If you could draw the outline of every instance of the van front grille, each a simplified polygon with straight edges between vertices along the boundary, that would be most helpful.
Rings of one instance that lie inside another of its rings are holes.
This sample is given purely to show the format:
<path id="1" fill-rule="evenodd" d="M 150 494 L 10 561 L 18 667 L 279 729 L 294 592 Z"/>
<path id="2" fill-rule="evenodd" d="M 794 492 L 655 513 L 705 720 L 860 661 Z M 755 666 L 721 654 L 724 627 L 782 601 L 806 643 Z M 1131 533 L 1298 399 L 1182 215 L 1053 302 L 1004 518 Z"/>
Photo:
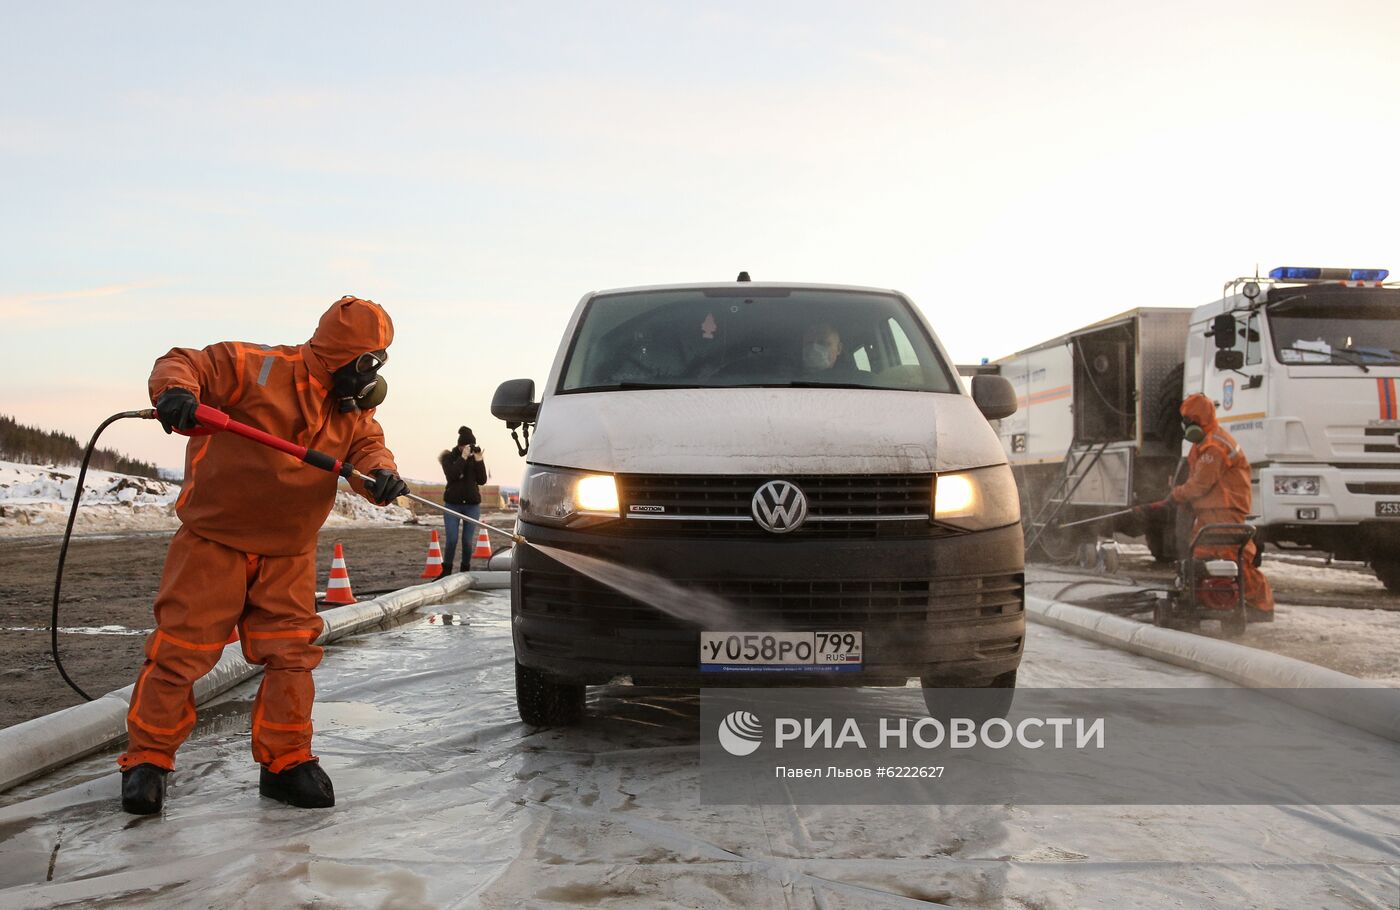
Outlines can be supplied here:
<path id="1" fill-rule="evenodd" d="M 719 533 L 726 536 L 768 535 L 752 518 L 752 500 L 759 487 L 771 480 L 786 480 L 796 485 L 807 498 L 807 519 L 791 536 L 899 537 L 952 535 L 956 530 L 938 528 L 930 524 L 933 474 L 906 475 L 617 475 L 624 530 L 683 535 Z"/>
<path id="2" fill-rule="evenodd" d="M 907 579 L 730 579 L 678 580 L 678 584 L 718 595 L 755 620 L 755 628 L 809 628 L 862 627 L 867 623 L 913 622 L 955 625 L 1020 613 L 1023 608 L 1023 574 Z M 610 626 L 657 626 L 684 627 L 684 623 L 574 572 L 521 570 L 521 611 L 528 614 L 584 620 Z"/>

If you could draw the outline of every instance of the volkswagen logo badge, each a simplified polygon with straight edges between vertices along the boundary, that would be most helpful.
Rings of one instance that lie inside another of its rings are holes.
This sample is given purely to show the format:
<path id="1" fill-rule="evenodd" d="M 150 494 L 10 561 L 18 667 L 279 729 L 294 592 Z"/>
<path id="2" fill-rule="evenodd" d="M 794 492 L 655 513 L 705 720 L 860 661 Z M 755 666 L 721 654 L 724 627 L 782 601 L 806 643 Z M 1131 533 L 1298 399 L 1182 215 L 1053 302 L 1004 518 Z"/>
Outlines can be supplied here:
<path id="1" fill-rule="evenodd" d="M 752 498 L 751 511 L 755 520 L 764 530 L 777 534 L 789 533 L 800 527 L 807 518 L 808 505 L 806 496 L 794 483 L 782 480 L 772 480 L 759 487 Z"/>

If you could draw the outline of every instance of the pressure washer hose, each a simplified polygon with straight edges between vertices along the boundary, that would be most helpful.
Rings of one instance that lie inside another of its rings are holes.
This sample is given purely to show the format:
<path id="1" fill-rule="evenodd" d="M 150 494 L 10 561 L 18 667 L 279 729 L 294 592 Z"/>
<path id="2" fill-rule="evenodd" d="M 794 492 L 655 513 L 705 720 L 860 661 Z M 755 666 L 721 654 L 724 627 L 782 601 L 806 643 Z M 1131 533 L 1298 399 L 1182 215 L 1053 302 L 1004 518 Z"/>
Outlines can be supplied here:
<path id="1" fill-rule="evenodd" d="M 91 458 L 99 438 L 108 426 L 122 419 L 135 418 L 152 419 L 157 415 L 154 409 L 120 412 L 109 417 L 98 426 L 89 441 L 84 452 L 59 553 L 53 593 L 50 629 L 50 639 L 51 652 L 56 668 L 67 685 L 86 701 L 94 700 L 69 675 L 63 666 L 58 645 L 59 608 L 64 567 L 71 536 L 84 487 L 84 482 Z"/>
<path id="2" fill-rule="evenodd" d="M 1059 601 L 1124 616 L 1153 610 L 1160 592 L 1170 594 L 1172 589 L 1144 585 L 1130 578 L 1125 580 L 1096 578 L 1073 581 L 1067 584 L 1047 599 Z M 1064 600 L 1065 595 L 1075 588 L 1094 585 L 1112 587 L 1127 587 L 1131 590 L 1097 595 L 1076 600 L 1072 599 Z M 1041 579 L 1028 581 L 1027 584 L 1063 584 L 1062 580 Z"/>
<path id="3" fill-rule="evenodd" d="M 325 453 L 285 440 L 233 419 L 221 411 L 201 403 L 194 414 L 200 426 L 189 435 L 208 435 L 215 432 L 228 431 L 296 458 L 304 463 L 348 479 L 355 478 L 367 483 L 375 480 L 348 464 Z M 86 701 L 94 700 L 68 674 L 62 664 L 58 643 L 59 611 L 64 565 L 90 460 L 102 432 L 115 421 L 129 418 L 154 419 L 158 415 L 154 407 L 140 410 L 120 412 L 109 417 L 98 426 L 85 449 L 60 549 L 55 578 L 50 627 L 50 649 L 56 668 L 65 682 Z M 409 493 L 404 497 L 471 523 L 488 532 L 506 535 L 516 543 L 525 543 L 523 536 L 490 525 L 483 521 L 462 514 L 424 497 Z"/>

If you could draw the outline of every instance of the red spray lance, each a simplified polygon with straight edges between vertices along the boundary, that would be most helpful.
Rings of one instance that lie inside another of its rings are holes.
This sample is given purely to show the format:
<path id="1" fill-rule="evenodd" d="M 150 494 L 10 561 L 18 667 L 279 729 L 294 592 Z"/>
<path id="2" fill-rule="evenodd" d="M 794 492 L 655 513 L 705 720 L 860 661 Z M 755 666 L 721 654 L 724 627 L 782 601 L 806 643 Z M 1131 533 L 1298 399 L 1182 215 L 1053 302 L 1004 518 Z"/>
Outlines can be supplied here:
<path id="1" fill-rule="evenodd" d="M 299 445 L 233 419 L 225 413 L 208 405 L 199 404 L 194 415 L 200 426 L 190 431 L 175 431 L 190 436 L 211 435 L 225 430 L 260 444 L 283 452 L 311 466 L 348 479 L 357 479 L 367 483 L 374 480 L 349 464 L 320 451 Z M 518 543 L 526 542 L 521 536 L 490 525 L 485 522 L 457 512 L 444 505 L 408 492 L 406 498 L 459 518 L 487 531 L 504 535 Z M 141 416 L 153 418 L 157 415 L 154 408 L 141 412 Z"/>

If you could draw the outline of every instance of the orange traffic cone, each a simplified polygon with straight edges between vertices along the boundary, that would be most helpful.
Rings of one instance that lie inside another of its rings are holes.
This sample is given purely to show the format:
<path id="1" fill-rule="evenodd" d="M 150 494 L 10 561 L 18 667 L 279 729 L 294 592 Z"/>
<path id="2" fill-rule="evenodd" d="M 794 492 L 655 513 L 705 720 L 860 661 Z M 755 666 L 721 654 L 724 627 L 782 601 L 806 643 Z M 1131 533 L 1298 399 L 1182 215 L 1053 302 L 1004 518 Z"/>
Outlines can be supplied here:
<path id="1" fill-rule="evenodd" d="M 432 530 L 425 566 L 420 578 L 436 578 L 442 575 L 443 569 L 443 561 L 437 531 Z"/>
<path id="2" fill-rule="evenodd" d="M 333 559 L 326 591 L 325 602 L 333 604 L 352 604 L 356 602 L 352 591 L 341 543 L 336 542 L 334 546 Z"/>
<path id="3" fill-rule="evenodd" d="M 488 533 L 482 528 L 478 533 L 476 540 L 475 547 L 471 555 L 473 559 L 480 558 L 489 559 L 492 554 Z"/>

